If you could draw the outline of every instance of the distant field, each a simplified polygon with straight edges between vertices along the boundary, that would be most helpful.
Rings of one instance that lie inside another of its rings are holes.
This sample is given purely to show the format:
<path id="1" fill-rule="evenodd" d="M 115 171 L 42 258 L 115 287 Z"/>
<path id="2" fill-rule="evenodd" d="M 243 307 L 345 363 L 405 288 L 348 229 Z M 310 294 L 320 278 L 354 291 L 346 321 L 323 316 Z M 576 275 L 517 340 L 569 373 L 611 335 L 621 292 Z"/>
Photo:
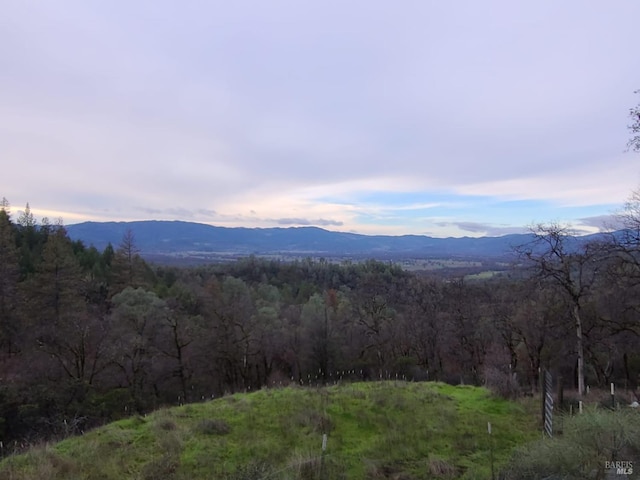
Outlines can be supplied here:
<path id="1" fill-rule="evenodd" d="M 380 254 L 376 255 L 340 255 L 336 256 L 324 255 L 316 255 L 311 253 L 307 255 L 299 254 L 260 254 L 260 258 L 284 262 L 293 262 L 308 259 L 315 261 L 325 261 L 332 264 L 357 263 L 368 261 L 372 258 L 397 265 L 406 271 L 416 273 L 420 272 L 441 273 L 448 272 L 452 273 L 459 272 L 481 275 L 484 271 L 489 271 L 495 274 L 510 268 L 510 264 L 490 258 L 468 258 L 464 259 L 456 258 L 409 257 L 405 255 Z M 188 266 L 215 263 L 226 264 L 248 256 L 248 255 L 208 252 L 185 251 L 170 255 L 166 254 L 144 254 L 145 259 L 153 263 L 178 266 Z"/>
<path id="2" fill-rule="evenodd" d="M 208 402 L 160 410 L 148 416 L 125 419 L 57 444 L 37 448 L 24 455 L 9 458 L 0 463 L 0 478 L 9 480 L 138 479 L 194 480 L 203 479 L 390 479 L 405 480 L 435 478 L 491 479 L 491 457 L 497 469 L 506 462 L 513 448 L 539 437 L 534 415 L 520 404 L 495 398 L 482 388 L 466 386 L 455 387 L 438 383 L 411 383 L 390 381 L 352 384 L 322 388 L 286 387 L 230 396 Z M 326 451 L 322 452 L 323 434 L 327 434 Z M 487 435 L 487 421 L 492 423 L 492 436 Z"/>
<path id="3" fill-rule="evenodd" d="M 478 261 L 470 260 L 440 259 L 410 259 L 412 260 L 407 260 L 397 263 L 400 265 L 406 270 L 411 271 L 432 270 L 463 268 L 476 268 L 482 266 L 482 262 Z"/>

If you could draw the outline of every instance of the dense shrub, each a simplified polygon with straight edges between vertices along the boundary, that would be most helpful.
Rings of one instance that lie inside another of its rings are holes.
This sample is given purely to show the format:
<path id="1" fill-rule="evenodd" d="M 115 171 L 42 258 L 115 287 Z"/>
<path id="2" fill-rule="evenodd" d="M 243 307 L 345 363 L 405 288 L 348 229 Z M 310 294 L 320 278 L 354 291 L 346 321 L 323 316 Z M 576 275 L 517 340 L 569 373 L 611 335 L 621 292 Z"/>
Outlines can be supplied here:
<path id="1" fill-rule="evenodd" d="M 520 386 L 514 373 L 513 374 L 494 367 L 487 367 L 484 371 L 484 376 L 485 386 L 498 396 L 505 399 L 513 399 L 520 396 L 521 390 Z"/>
<path id="2" fill-rule="evenodd" d="M 521 480 L 547 478 L 559 478 L 570 480 L 601 479 L 612 473 L 606 462 L 619 461 L 630 461 L 636 466 L 640 465 L 640 413 L 630 408 L 626 408 L 613 411 L 605 409 L 593 409 L 566 419 L 564 423 L 564 435 L 545 439 L 517 450 L 502 476 L 504 480 Z"/>

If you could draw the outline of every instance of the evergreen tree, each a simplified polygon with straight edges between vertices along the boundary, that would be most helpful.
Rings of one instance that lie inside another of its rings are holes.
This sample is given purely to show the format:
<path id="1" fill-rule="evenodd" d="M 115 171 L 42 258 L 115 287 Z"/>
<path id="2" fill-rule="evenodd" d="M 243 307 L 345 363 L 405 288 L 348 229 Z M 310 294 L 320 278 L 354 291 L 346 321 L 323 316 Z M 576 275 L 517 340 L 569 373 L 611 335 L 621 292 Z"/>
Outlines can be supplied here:
<path id="1" fill-rule="evenodd" d="M 124 288 L 129 287 L 135 288 L 139 287 L 148 286 L 146 279 L 148 268 L 144 261 L 140 256 L 140 252 L 135 242 L 135 236 L 129 228 L 125 233 L 119 246 L 113 255 L 110 262 L 112 282 L 111 283 L 111 291 L 112 295 L 123 290 Z M 105 250 L 105 259 L 112 253 Z"/>
<path id="2" fill-rule="evenodd" d="M 43 242 L 38 233 L 37 223 L 31 211 L 29 203 L 27 203 L 24 211 L 18 216 L 17 225 L 17 230 L 18 236 L 17 241 L 20 251 L 20 265 L 22 278 L 25 278 L 35 272 L 37 262 Z"/>
<path id="3" fill-rule="evenodd" d="M 25 209 L 18 217 L 18 224 L 21 228 L 25 229 L 30 228 L 36 229 L 37 223 L 34 216 L 31 211 L 29 203 L 27 202 Z"/>
<path id="4" fill-rule="evenodd" d="M 78 294 L 82 280 L 80 265 L 73 252 L 72 246 L 63 227 L 56 227 L 44 245 L 41 264 L 38 266 L 36 282 L 42 303 L 40 312 L 48 317 L 55 324 L 59 323 L 64 315 L 72 314 L 82 308 L 82 297 Z"/>
<path id="5" fill-rule="evenodd" d="M 16 348 L 17 321 L 15 313 L 17 302 L 16 294 L 19 275 L 19 265 L 18 252 L 16 247 L 14 227 L 10 219 L 8 209 L 8 203 L 4 197 L 0 209 L 0 350 L 12 354 Z"/>
<path id="6" fill-rule="evenodd" d="M 37 350 L 56 360 L 64 375 L 72 380 L 90 384 L 98 372 L 105 367 L 99 362 L 103 351 L 104 325 L 90 316 L 86 305 L 84 280 L 79 262 L 73 252 L 72 243 L 61 225 L 54 226 L 43 248 L 42 260 L 32 279 L 25 283 L 25 294 L 31 299 L 29 313 L 30 327 Z M 55 378 L 55 372 L 47 372 L 48 378 Z"/>

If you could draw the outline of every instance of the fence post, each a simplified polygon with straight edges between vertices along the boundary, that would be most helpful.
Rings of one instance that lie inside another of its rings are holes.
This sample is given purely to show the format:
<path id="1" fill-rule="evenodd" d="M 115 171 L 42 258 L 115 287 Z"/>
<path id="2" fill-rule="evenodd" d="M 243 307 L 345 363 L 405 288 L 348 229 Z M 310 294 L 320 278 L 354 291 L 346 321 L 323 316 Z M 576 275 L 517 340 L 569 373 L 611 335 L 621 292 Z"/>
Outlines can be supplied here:
<path id="1" fill-rule="evenodd" d="M 614 385 L 613 381 L 610 385 L 611 391 L 611 400 L 612 408 L 614 411 L 616 407 L 615 404 L 615 392 Z"/>
<path id="2" fill-rule="evenodd" d="M 488 435 L 489 437 L 490 458 L 491 474 L 491 480 L 495 480 L 494 465 L 493 450 L 492 431 L 491 424 L 489 421 L 487 424 Z"/>
<path id="3" fill-rule="evenodd" d="M 326 478 L 325 457 L 327 445 L 327 434 L 323 432 L 322 439 L 322 450 L 321 455 L 320 474 L 320 478 L 323 480 L 327 479 Z"/>
<path id="4" fill-rule="evenodd" d="M 543 390 L 543 427 L 544 427 L 543 431 L 551 438 L 553 434 L 553 407 L 552 384 L 552 375 L 546 370 L 544 371 Z"/>

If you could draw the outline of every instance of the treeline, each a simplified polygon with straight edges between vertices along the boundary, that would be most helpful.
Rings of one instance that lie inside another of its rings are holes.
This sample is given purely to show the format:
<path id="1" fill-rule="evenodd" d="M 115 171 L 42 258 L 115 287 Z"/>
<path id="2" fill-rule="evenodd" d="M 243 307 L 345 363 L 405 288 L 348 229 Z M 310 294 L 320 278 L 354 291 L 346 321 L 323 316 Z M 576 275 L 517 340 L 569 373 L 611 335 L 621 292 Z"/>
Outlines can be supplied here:
<path id="1" fill-rule="evenodd" d="M 611 380 L 635 389 L 640 371 L 639 285 L 640 281 L 640 221 L 632 201 L 626 211 L 627 230 L 597 244 L 576 244 L 567 231 L 556 225 L 539 227 L 534 243 L 519 248 L 520 266 L 510 274 L 486 280 L 445 279 L 411 274 L 390 263 L 372 261 L 336 264 L 308 259 L 288 263 L 251 257 L 233 263 L 180 269 L 146 263 L 138 254 L 133 233 L 127 232 L 120 244 L 101 251 L 69 239 L 62 224 L 35 220 L 28 207 L 13 221 L 7 201 L 0 207 L 0 438 L 4 446 L 14 441 L 30 441 L 76 433 L 124 415 L 146 412 L 162 405 L 198 401 L 240 390 L 252 390 L 271 385 L 332 383 L 337 381 L 394 378 L 485 384 L 507 396 L 536 390 L 541 369 L 548 368 L 565 378 L 568 386 L 579 386 L 580 358 L 585 383 L 592 386 L 607 385 Z"/>

